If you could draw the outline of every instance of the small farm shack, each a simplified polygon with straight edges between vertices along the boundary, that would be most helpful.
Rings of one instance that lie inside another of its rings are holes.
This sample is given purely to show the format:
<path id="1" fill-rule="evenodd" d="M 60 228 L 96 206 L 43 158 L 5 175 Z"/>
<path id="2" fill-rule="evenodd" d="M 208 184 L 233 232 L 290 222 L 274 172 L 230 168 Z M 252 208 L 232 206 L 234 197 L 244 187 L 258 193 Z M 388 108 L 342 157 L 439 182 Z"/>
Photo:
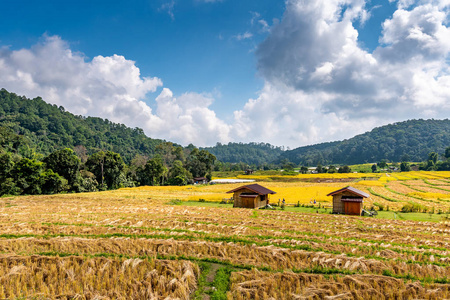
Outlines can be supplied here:
<path id="1" fill-rule="evenodd" d="M 258 208 L 266 206 L 269 202 L 269 194 L 275 194 L 277 193 L 262 186 L 258 184 L 252 184 L 248 185 L 242 186 L 227 192 L 228 193 L 234 193 L 233 197 L 234 201 L 233 207 L 252 208 Z"/>
<path id="2" fill-rule="evenodd" d="M 245 175 L 252 175 L 254 172 L 254 170 L 250 169 L 246 169 L 245 171 Z"/>
<path id="3" fill-rule="evenodd" d="M 194 179 L 194 184 L 207 184 L 208 182 L 207 178 L 205 177 L 197 177 L 195 178 Z"/>
<path id="4" fill-rule="evenodd" d="M 327 196 L 333 196 L 333 213 L 345 214 L 350 215 L 361 215 L 363 206 L 363 199 L 369 197 L 369 194 L 352 187 L 348 186 L 328 194 Z"/>

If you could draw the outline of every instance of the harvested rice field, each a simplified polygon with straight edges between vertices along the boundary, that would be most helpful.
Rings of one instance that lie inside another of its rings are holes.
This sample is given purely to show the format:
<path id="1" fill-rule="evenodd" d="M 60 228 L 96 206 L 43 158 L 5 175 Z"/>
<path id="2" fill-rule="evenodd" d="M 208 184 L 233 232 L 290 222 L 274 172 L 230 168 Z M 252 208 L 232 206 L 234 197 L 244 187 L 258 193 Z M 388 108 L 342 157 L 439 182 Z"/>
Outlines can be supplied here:
<path id="1" fill-rule="evenodd" d="M 218 201 L 231 196 L 225 192 L 239 186 L 234 184 L 207 186 L 165 187 L 142 187 L 95 193 L 0 198 L 0 299 L 450 299 L 450 222 L 444 218 L 450 207 L 449 191 L 450 187 L 448 172 L 412 172 L 395 175 L 371 176 L 370 183 L 365 185 L 360 177 L 351 182 L 259 182 L 264 186 L 279 192 L 271 198 L 271 203 L 282 197 L 291 203 L 309 204 L 312 198 L 324 205 L 331 204 L 326 194 L 349 184 L 370 193 L 366 206 L 376 203 L 389 205 L 391 210 L 401 209 L 404 204 L 414 202 L 435 211 L 442 210 L 442 218 L 435 222 L 387 219 L 273 210 L 257 210 L 232 208 L 230 204 L 213 207 L 182 205 L 183 201 L 203 199 L 210 201 Z"/>

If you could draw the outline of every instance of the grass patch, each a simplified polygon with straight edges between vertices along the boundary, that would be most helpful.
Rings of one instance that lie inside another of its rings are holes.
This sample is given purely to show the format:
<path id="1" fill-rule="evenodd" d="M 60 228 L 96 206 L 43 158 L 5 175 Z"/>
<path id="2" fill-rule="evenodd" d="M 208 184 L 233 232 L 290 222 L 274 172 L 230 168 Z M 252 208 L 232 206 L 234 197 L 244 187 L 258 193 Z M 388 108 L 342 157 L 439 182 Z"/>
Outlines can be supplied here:
<path id="1" fill-rule="evenodd" d="M 212 300 L 226 300 L 227 298 L 227 292 L 230 288 L 230 278 L 231 274 L 234 270 L 228 267 L 223 267 L 218 269 L 214 280 L 211 285 L 216 289 L 213 291 L 211 291 L 210 295 Z"/>
<path id="2" fill-rule="evenodd" d="M 200 269 L 200 276 L 198 279 L 198 287 L 193 296 L 193 299 L 197 300 L 201 300 L 205 290 L 205 286 L 207 285 L 207 281 L 206 278 L 211 268 L 210 264 L 206 262 L 198 262 L 198 265 Z"/>

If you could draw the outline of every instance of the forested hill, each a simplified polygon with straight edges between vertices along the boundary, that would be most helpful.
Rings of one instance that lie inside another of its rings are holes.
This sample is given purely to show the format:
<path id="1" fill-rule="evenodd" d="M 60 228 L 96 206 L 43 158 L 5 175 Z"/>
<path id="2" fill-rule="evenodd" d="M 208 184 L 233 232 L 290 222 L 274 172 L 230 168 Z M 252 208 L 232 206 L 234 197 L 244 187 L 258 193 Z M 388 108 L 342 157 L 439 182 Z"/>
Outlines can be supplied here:
<path id="1" fill-rule="evenodd" d="M 48 104 L 39 97 L 31 99 L 0 89 L 0 147 L 5 147 L 7 151 L 14 152 L 34 151 L 45 156 L 57 150 L 68 147 L 80 151 L 85 151 L 89 155 L 101 150 L 119 153 L 128 164 L 137 154 L 153 156 L 157 146 L 165 141 L 147 137 L 141 128 L 134 129 L 101 118 L 76 116 L 55 105 Z M 223 145 L 219 143 L 213 147 L 202 148 L 213 154 L 222 162 L 237 163 L 241 162 L 251 165 L 263 165 L 282 162 L 288 160 L 296 164 L 310 166 L 334 164 L 355 164 L 369 162 L 377 162 L 384 159 L 395 162 L 405 159 L 411 161 L 424 161 L 430 152 L 443 153 L 445 148 L 450 146 L 450 120 L 410 120 L 376 128 L 371 131 L 343 141 L 325 143 L 302 147 L 287 151 L 266 143 L 230 143 Z"/>
<path id="2" fill-rule="evenodd" d="M 354 164 L 376 162 L 385 159 L 390 161 L 397 162 L 404 160 L 411 161 L 424 161 L 430 152 L 444 153 L 446 147 L 450 147 L 450 120 L 423 120 L 411 120 L 392 124 L 376 128 L 371 131 L 340 142 L 325 143 L 293 149 L 282 153 L 277 161 L 287 159 L 296 164 L 315 166 L 320 163 L 324 165 L 329 164 Z"/>
<path id="3" fill-rule="evenodd" d="M 231 143 L 225 144 L 217 143 L 215 147 L 211 147 L 201 148 L 206 150 L 217 157 L 217 159 L 223 162 L 237 163 L 242 162 L 251 165 L 261 165 L 271 163 L 277 160 L 280 155 L 283 151 L 281 147 L 276 147 L 267 143 Z"/>
<path id="4" fill-rule="evenodd" d="M 120 154 L 125 162 L 129 162 L 137 154 L 143 154 L 151 156 L 155 152 L 155 147 L 164 141 L 147 137 L 141 128 L 129 128 L 122 124 L 118 124 L 100 118 L 77 116 L 65 111 L 63 107 L 59 107 L 47 103 L 40 98 L 29 99 L 1 89 L 0 94 L 0 138 L 1 146 L 16 148 L 21 147 L 21 151 L 34 151 L 47 155 L 56 150 L 67 147 L 71 148 L 82 145 L 86 148 L 88 155 L 100 150 L 107 151 L 109 150 Z"/>

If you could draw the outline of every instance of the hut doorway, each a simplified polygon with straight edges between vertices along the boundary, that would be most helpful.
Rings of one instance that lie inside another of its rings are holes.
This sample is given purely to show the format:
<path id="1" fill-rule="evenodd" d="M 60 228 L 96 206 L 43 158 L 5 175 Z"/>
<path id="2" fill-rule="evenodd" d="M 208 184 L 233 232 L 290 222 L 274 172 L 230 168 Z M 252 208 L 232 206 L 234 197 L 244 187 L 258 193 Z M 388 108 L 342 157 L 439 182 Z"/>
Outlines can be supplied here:
<path id="1" fill-rule="evenodd" d="M 360 209 L 361 203 L 355 202 L 344 202 L 344 208 L 345 214 L 350 215 L 360 215 Z"/>

